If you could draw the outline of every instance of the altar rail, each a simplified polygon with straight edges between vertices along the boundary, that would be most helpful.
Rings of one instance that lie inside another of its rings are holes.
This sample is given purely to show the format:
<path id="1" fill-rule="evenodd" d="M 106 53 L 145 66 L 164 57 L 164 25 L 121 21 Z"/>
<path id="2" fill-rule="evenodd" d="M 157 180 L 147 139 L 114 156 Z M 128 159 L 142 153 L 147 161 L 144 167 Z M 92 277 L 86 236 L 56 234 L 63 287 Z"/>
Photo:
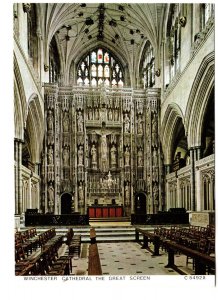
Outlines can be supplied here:
<path id="1" fill-rule="evenodd" d="M 53 214 L 25 214 L 25 226 L 52 226 L 71 225 L 89 225 L 89 219 L 88 215 L 72 214 L 55 215 Z"/>
<path id="2" fill-rule="evenodd" d="M 132 225 L 139 224 L 147 225 L 151 225 L 172 224 L 189 224 L 189 215 L 188 213 L 166 212 L 161 212 L 157 214 L 143 214 L 145 215 L 139 214 L 132 214 L 131 217 L 131 223 Z"/>

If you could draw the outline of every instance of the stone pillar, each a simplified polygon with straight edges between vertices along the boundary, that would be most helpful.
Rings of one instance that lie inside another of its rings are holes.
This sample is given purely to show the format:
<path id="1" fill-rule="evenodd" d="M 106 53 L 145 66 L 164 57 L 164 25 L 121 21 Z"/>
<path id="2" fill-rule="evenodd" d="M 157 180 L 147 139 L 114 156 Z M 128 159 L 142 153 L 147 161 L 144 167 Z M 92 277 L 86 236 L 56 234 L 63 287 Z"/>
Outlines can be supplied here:
<path id="1" fill-rule="evenodd" d="M 163 200 L 161 196 L 162 192 L 160 184 L 160 176 L 161 172 L 160 167 L 160 153 L 161 155 L 160 146 L 159 131 L 160 109 L 160 89 L 156 88 L 150 88 L 146 90 L 146 129 L 147 147 L 146 152 L 147 160 L 146 165 L 147 163 L 147 194 L 150 201 L 148 209 L 147 208 L 148 213 L 156 213 L 161 205 L 160 201 Z M 153 172 L 151 171 L 155 169 L 158 174 L 158 178 L 155 178 Z"/>
<path id="2" fill-rule="evenodd" d="M 196 160 L 200 160 L 202 157 L 202 147 L 200 146 L 198 147 L 196 147 Z"/>
<path id="3" fill-rule="evenodd" d="M 196 149 L 194 148 L 190 148 L 190 158 L 191 170 L 191 174 L 190 179 L 191 177 L 191 210 L 194 211 L 195 211 L 196 207 L 195 194 L 195 167 L 196 153 Z"/>
<path id="4" fill-rule="evenodd" d="M 31 175 L 30 178 L 28 180 L 28 188 L 27 203 L 27 207 L 24 209 L 29 208 L 31 209 L 32 207 L 32 186 Z"/>
<path id="5" fill-rule="evenodd" d="M 169 174 L 171 171 L 171 164 L 166 164 L 164 165 L 165 169 L 165 175 Z"/>
<path id="6" fill-rule="evenodd" d="M 14 156 L 15 166 L 14 170 L 15 174 L 14 176 L 15 184 L 15 214 L 19 214 L 18 197 L 18 143 L 16 139 L 14 142 L 14 152 L 15 158 Z"/>
<path id="7" fill-rule="evenodd" d="M 15 173 L 15 213 L 17 214 L 21 214 L 22 212 L 22 142 L 21 140 L 15 139 L 15 158 L 16 162 Z"/>

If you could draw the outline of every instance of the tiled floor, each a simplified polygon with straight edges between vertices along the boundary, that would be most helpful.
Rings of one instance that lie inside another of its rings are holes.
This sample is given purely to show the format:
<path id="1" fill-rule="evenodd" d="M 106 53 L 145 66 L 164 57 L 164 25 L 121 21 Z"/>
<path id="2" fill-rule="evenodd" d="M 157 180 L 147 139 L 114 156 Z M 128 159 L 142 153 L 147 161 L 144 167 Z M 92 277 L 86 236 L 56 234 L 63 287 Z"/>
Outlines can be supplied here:
<path id="1" fill-rule="evenodd" d="M 179 275 L 179 273 L 169 268 L 164 268 L 167 264 L 167 254 L 162 251 L 160 256 L 152 256 L 152 253 L 146 249 L 142 249 L 138 243 L 130 242 L 121 242 L 119 243 L 99 243 L 98 248 L 102 269 L 103 275 L 148 275 Z M 74 257 L 72 261 L 73 268 L 72 269 L 72 275 L 87 275 L 88 261 L 88 244 L 83 244 L 81 254 L 82 252 L 82 258 Z M 190 264 L 186 267 L 186 257 L 182 255 L 175 255 L 175 261 L 176 265 L 186 274 L 193 274 L 192 265 Z"/>

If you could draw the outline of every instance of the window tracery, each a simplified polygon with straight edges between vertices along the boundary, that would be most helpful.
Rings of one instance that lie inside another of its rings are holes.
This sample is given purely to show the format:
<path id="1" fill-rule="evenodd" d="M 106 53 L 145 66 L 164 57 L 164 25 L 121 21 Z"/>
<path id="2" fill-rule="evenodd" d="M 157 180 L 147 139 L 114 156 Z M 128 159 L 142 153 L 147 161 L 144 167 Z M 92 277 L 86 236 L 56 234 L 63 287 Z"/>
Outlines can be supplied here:
<path id="1" fill-rule="evenodd" d="M 120 87 L 124 87 L 124 73 L 122 68 L 120 64 L 109 52 L 103 49 L 99 48 L 90 52 L 80 63 L 77 70 L 77 84 L 82 86 L 83 85 L 90 86 L 88 85 L 95 86 L 103 85 L 105 86 Z"/>
<path id="2" fill-rule="evenodd" d="M 144 88 L 153 87 L 155 83 L 155 58 L 153 52 L 153 48 L 149 41 L 145 47 L 144 61 L 143 66 L 143 82 Z"/>

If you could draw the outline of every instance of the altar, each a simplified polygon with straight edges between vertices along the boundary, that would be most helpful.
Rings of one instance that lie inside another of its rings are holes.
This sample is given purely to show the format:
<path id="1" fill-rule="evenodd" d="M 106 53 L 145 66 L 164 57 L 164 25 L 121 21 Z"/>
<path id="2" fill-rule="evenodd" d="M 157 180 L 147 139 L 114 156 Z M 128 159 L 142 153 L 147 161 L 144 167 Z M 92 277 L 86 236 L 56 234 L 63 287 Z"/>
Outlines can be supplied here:
<path id="1" fill-rule="evenodd" d="M 105 206 L 101 205 L 94 205 L 88 207 L 88 214 L 89 218 L 108 218 L 123 217 L 123 206 L 115 205 L 109 205 Z"/>

